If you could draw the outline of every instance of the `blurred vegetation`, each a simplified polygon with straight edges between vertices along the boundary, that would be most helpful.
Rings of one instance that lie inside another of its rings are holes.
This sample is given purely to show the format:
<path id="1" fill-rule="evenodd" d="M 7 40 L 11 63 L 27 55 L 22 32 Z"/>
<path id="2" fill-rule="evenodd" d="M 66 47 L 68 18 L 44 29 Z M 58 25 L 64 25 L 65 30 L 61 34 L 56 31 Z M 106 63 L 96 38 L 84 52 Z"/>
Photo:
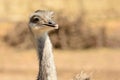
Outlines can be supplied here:
<path id="1" fill-rule="evenodd" d="M 7 0 L 0 0 L 1 1 L 0 6 L 0 26 L 2 27 L 3 22 L 7 24 L 9 23 L 12 24 L 11 28 L 5 32 L 7 32 L 3 37 L 2 35 L 2 40 L 11 46 L 23 48 L 32 48 L 32 44 L 30 40 L 30 35 L 27 27 L 27 23 L 29 18 L 29 15 L 34 11 L 38 9 L 44 9 L 51 10 L 55 11 L 55 19 L 58 23 L 60 27 L 60 29 L 56 31 L 51 32 L 50 34 L 53 44 L 55 48 L 66 49 L 84 49 L 88 48 L 105 47 L 120 47 L 120 39 L 119 35 L 120 29 L 120 4 L 119 6 L 120 0 L 116 0 L 112 1 L 113 0 L 51 0 L 53 1 L 47 0 L 35 0 L 33 3 L 33 0 L 13 0 L 15 1 Z M 8 24 L 7 27 L 10 27 Z"/>

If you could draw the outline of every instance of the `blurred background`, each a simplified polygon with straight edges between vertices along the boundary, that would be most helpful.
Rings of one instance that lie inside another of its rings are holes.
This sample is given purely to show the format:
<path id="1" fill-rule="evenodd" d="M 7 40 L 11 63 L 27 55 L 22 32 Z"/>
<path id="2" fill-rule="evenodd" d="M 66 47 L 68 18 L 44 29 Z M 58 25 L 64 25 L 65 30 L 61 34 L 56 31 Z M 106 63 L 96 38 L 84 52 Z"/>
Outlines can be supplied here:
<path id="1" fill-rule="evenodd" d="M 31 40 L 30 35 L 28 28 L 28 23 L 30 14 L 36 10 L 40 9 L 44 10 L 51 10 L 55 12 L 55 16 L 54 18 L 55 20 L 59 25 L 60 26 L 59 30 L 54 31 L 50 32 L 50 37 L 52 41 L 54 48 L 54 53 L 55 61 L 57 68 L 58 80 L 72 80 L 74 76 L 75 76 L 81 72 L 81 71 L 85 71 L 88 75 L 90 75 L 91 80 L 120 80 L 120 57 L 119 59 L 120 53 L 120 39 L 119 35 L 120 29 L 120 0 L 64 0 L 13 0 L 15 1 L 7 0 L 0 0 L 0 80 L 35 80 L 37 75 L 38 69 L 38 61 L 35 49 Z"/>

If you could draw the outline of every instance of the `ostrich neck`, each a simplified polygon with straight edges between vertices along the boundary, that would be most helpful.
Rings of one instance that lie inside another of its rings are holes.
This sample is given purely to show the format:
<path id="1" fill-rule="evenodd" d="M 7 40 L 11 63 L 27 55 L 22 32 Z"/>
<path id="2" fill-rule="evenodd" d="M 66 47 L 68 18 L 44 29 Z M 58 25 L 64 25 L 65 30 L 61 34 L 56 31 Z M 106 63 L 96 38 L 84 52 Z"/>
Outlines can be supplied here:
<path id="1" fill-rule="evenodd" d="M 38 79 L 36 80 L 57 80 L 56 76 L 56 72 L 54 62 L 52 50 L 52 47 L 51 42 L 47 33 L 45 33 L 43 34 L 36 39 L 37 40 L 37 44 L 36 42 L 37 46 L 36 44 L 37 48 L 39 57 L 39 70 Z"/>

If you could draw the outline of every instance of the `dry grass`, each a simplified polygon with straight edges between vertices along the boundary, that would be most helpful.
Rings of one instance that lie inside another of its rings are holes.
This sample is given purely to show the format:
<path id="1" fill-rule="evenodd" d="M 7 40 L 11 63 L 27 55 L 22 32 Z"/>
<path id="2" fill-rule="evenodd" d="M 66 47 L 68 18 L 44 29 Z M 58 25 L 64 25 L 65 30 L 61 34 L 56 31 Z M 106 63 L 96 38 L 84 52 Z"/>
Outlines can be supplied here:
<path id="1" fill-rule="evenodd" d="M 55 15 L 56 20 L 55 21 L 59 24 L 60 28 L 57 33 L 52 33 L 53 36 L 51 37 L 54 45 L 54 47 L 59 48 L 65 49 L 68 48 L 82 48 L 99 47 L 99 45 L 100 43 L 100 46 L 115 47 L 120 47 L 120 40 L 119 36 L 120 26 L 120 11 L 119 7 L 120 7 L 119 3 L 120 1 L 118 0 L 113 0 L 115 1 L 109 0 L 99 0 L 101 1 L 95 0 L 85 0 L 87 1 L 81 0 L 51 0 L 53 1 L 47 0 L 35 0 L 33 3 L 33 0 L 15 0 L 14 2 L 7 0 L 0 0 L 1 1 L 0 6 L 1 7 L 0 12 L 0 35 L 4 36 L 5 35 L 4 32 L 1 27 L 5 28 L 6 29 L 8 34 L 5 36 L 7 36 L 4 40 L 10 45 L 15 46 L 19 45 L 21 47 L 25 46 L 26 47 L 30 45 L 29 41 L 25 40 L 28 39 L 23 35 L 25 28 L 24 30 L 25 25 L 29 20 L 28 21 L 29 17 L 28 16 L 34 11 L 38 9 L 46 9 L 55 11 L 56 17 Z M 12 22 L 12 26 L 9 22 L 9 25 L 2 24 L 4 23 L 8 24 L 8 20 Z M 101 27 L 106 29 L 102 31 Z M 14 27 L 13 26 L 17 28 L 14 29 L 10 29 Z M 106 38 L 102 39 L 100 39 L 104 37 Z M 21 22 L 22 22 L 22 24 L 18 23 Z"/>

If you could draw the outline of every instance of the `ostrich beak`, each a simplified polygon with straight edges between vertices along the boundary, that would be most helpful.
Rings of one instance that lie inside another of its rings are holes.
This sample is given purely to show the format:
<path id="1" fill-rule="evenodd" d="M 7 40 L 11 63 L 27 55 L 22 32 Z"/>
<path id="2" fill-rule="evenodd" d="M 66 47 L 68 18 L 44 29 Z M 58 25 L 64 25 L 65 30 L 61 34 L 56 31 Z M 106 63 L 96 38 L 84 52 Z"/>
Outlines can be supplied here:
<path id="1" fill-rule="evenodd" d="M 56 23 L 52 21 L 53 22 L 48 22 L 47 24 L 43 24 L 43 25 L 55 28 L 56 29 L 58 29 L 58 24 L 56 24 Z"/>

